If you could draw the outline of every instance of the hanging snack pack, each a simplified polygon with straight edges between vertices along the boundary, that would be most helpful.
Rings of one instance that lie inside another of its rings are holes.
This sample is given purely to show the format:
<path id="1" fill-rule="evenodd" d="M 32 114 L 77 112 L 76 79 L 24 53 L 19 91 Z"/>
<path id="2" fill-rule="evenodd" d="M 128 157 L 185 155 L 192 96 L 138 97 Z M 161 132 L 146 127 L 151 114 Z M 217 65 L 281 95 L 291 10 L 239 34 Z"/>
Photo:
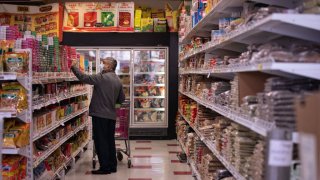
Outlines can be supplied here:
<path id="1" fill-rule="evenodd" d="M 133 30 L 134 26 L 134 2 L 120 2 L 122 3 L 118 3 L 118 26 L 120 31 L 126 31 Z"/>
<path id="2" fill-rule="evenodd" d="M 24 52 L 20 53 L 10 52 L 6 52 L 4 58 L 5 71 L 8 72 L 25 73 L 27 72 L 28 53 Z"/>
<path id="3" fill-rule="evenodd" d="M 1 99 L 1 108 L 4 109 L 15 109 L 19 112 L 27 108 L 27 95 L 26 91 L 20 84 L 16 82 L 11 82 L 13 83 L 4 83 L 2 84 Z"/>
<path id="4" fill-rule="evenodd" d="M 86 27 L 95 27 L 95 26 L 97 22 L 97 13 L 96 8 L 97 4 L 95 3 L 84 3 L 83 6 L 83 24 L 84 22 L 83 26 Z"/>
<path id="5" fill-rule="evenodd" d="M 101 9 L 101 22 L 104 27 L 116 27 L 118 22 L 117 23 L 118 19 L 117 14 L 118 16 L 117 9 L 117 3 L 111 2 L 104 2 L 99 4 Z"/>

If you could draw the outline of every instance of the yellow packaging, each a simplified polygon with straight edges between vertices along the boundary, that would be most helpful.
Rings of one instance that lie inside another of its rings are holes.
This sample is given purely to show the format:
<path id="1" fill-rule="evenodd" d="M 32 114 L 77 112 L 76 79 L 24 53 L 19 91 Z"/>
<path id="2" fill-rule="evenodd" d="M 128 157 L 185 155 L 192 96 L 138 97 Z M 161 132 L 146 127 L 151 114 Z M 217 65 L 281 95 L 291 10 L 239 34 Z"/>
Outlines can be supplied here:
<path id="1" fill-rule="evenodd" d="M 141 25 L 142 11 L 141 9 L 136 9 L 135 12 L 135 16 L 134 27 L 135 31 L 139 31 L 137 32 L 141 31 Z"/>
<path id="2" fill-rule="evenodd" d="M 30 125 L 29 124 L 25 124 L 17 127 L 15 127 L 17 128 L 15 129 L 20 131 L 20 135 L 17 137 L 16 142 L 15 141 L 17 147 L 23 147 L 29 144 L 30 140 L 29 142 Z"/>
<path id="3" fill-rule="evenodd" d="M 151 8 L 142 8 L 142 18 L 151 18 Z"/>
<path id="4" fill-rule="evenodd" d="M 141 21 L 141 32 L 153 32 L 153 19 L 151 18 L 142 18 Z"/>

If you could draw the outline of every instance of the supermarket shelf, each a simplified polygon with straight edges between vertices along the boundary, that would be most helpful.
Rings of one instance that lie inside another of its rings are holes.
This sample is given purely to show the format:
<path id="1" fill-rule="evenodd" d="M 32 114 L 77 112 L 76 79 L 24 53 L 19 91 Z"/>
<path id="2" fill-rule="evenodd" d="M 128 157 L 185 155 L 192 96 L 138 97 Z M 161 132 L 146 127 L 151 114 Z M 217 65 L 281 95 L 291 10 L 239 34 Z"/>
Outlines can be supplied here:
<path id="1" fill-rule="evenodd" d="M 26 156 L 27 158 L 28 154 L 27 151 L 28 147 L 26 146 L 27 147 L 17 148 L 10 149 L 8 148 L 3 148 L 1 151 L 2 154 L 11 155 L 19 155 Z"/>
<path id="2" fill-rule="evenodd" d="M 127 76 L 129 76 L 131 74 L 129 73 L 116 72 L 116 75 Z"/>
<path id="3" fill-rule="evenodd" d="M 53 76 L 51 77 L 47 77 L 35 78 L 32 80 L 32 84 L 39 84 L 54 83 L 66 81 L 80 81 L 74 76 L 70 76 L 64 77 L 60 76 L 56 77 L 57 76 Z"/>
<path id="4" fill-rule="evenodd" d="M 15 109 L 9 110 L 11 109 L 0 109 L 0 119 L 1 117 L 4 118 L 17 118 L 21 120 L 26 123 L 29 123 L 29 121 L 27 117 L 27 110 L 23 110 L 22 112 L 19 112 Z"/>
<path id="5" fill-rule="evenodd" d="M 85 147 L 87 146 L 90 141 L 88 139 L 86 142 L 82 144 L 83 145 L 79 147 L 81 148 L 77 148 L 79 149 L 73 153 L 72 154 L 73 159 L 74 158 L 78 156 L 80 152 L 82 152 Z"/>
<path id="6" fill-rule="evenodd" d="M 57 178 L 58 177 L 59 179 L 59 175 L 58 174 L 67 167 L 68 163 L 69 165 L 70 163 L 83 149 L 89 142 L 88 140 L 85 144 L 84 142 L 83 145 L 79 148 L 78 149 L 74 154 L 73 152 L 73 155 L 66 160 L 65 163 L 64 163 L 54 172 L 51 171 L 46 173 L 42 174 L 40 178 L 37 179 L 39 180 L 46 179 L 46 180 L 50 179 L 53 180 Z"/>
<path id="7" fill-rule="evenodd" d="M 164 87 L 166 85 L 164 84 L 155 84 L 149 83 L 151 84 L 134 84 L 135 87 L 139 87 L 148 86 L 160 87 Z"/>
<path id="8" fill-rule="evenodd" d="M 135 99 L 144 98 L 148 99 L 149 97 L 149 99 L 152 98 L 160 98 L 158 99 L 163 98 L 165 98 L 165 96 L 134 96 Z"/>
<path id="9" fill-rule="evenodd" d="M 187 154 L 186 148 L 184 144 L 182 143 L 180 139 L 178 139 L 178 141 L 181 147 L 182 151 L 186 154 Z M 181 115 L 182 115 L 182 114 L 181 113 Z"/>
<path id="10" fill-rule="evenodd" d="M 164 72 L 134 72 L 134 75 L 163 75 L 166 73 Z"/>
<path id="11" fill-rule="evenodd" d="M 245 180 L 245 178 L 235 169 L 233 165 L 229 162 L 221 155 L 220 154 L 216 149 L 214 143 L 213 144 L 212 140 L 209 140 L 203 136 L 197 128 L 196 128 L 191 124 L 190 123 L 181 112 L 182 111 L 179 111 L 181 115 L 195 132 L 200 138 L 200 139 L 212 152 L 219 160 L 230 172 L 237 180 Z"/>
<path id="12" fill-rule="evenodd" d="M 41 132 L 40 132 L 33 136 L 33 142 L 37 140 L 45 135 L 49 133 L 58 127 L 70 120 L 84 113 L 84 112 L 88 111 L 88 108 L 85 108 L 77 112 L 71 114 L 67 116 L 53 125 L 49 128 Z"/>
<path id="13" fill-rule="evenodd" d="M 267 136 L 267 132 L 274 128 L 274 124 L 256 118 L 252 118 L 243 114 L 230 109 L 230 108 L 222 106 L 217 104 L 213 104 L 206 102 L 195 96 L 188 93 L 186 93 L 179 91 L 183 95 L 187 96 L 200 104 L 224 116 L 237 123 L 246 127 L 259 134 L 263 136 Z"/>
<path id="14" fill-rule="evenodd" d="M 268 63 L 250 63 L 239 65 L 230 65 L 226 66 L 216 67 L 210 70 L 180 70 L 180 74 L 196 74 L 209 75 L 207 76 L 214 75 L 212 76 L 219 75 L 223 75 L 230 78 L 233 77 L 234 73 L 241 72 L 259 71 L 267 73 L 274 74 L 285 77 L 301 76 L 315 79 L 320 80 L 320 63 L 284 63 L 270 62 Z"/>
<path id="15" fill-rule="evenodd" d="M 220 161 L 230 172 L 234 177 L 235 179 L 240 180 L 245 180 L 245 179 L 235 168 L 235 167 L 222 156 L 220 154 L 216 149 L 214 144 L 211 140 L 205 139 L 203 141 L 206 145 Z"/>
<path id="16" fill-rule="evenodd" d="M 87 126 L 87 123 L 85 123 L 83 124 L 77 128 L 72 132 L 71 132 L 67 135 L 61 139 L 60 140 L 60 141 L 41 155 L 40 157 L 36 158 L 33 164 L 33 166 L 34 168 L 38 166 L 41 162 L 47 158 L 56 150 L 63 144 L 72 137 Z"/>
<path id="17" fill-rule="evenodd" d="M 238 51 L 242 52 L 247 50 L 245 44 L 255 44 L 264 43 L 269 41 L 273 38 L 278 38 L 279 36 L 283 36 L 296 38 L 310 41 L 320 43 L 320 38 L 315 38 L 319 34 L 320 28 L 320 18 L 318 15 L 308 14 L 287 14 L 275 13 L 258 22 L 253 23 L 253 24 L 246 27 L 241 28 L 232 32 L 220 41 L 206 43 L 202 48 L 196 49 L 192 52 L 186 54 L 180 61 L 185 60 L 197 54 L 206 52 L 209 53 L 225 49 L 236 51 Z M 304 20 L 308 18 L 308 21 Z M 242 45 L 238 43 L 243 43 Z M 316 23 L 309 23 L 314 22 Z"/>
<path id="18" fill-rule="evenodd" d="M 165 59 L 156 59 L 151 58 L 151 59 L 146 60 L 142 60 L 138 61 L 142 63 L 143 62 L 165 62 Z"/>
<path id="19" fill-rule="evenodd" d="M 192 172 L 196 178 L 197 180 L 201 180 L 201 176 L 199 172 L 196 167 L 195 163 L 188 157 L 187 158 L 187 159 L 190 165 Z M 186 148 L 180 140 L 178 140 L 179 144 L 180 144 L 181 148 L 186 155 Z"/>
<path id="20" fill-rule="evenodd" d="M 123 85 L 123 87 L 127 88 L 131 86 L 129 85 Z"/>
<path id="21" fill-rule="evenodd" d="M 189 163 L 193 174 L 195 176 L 197 180 L 201 180 L 202 179 L 200 174 L 198 170 L 197 169 L 196 164 L 193 162 L 194 161 L 188 158 Z"/>
<path id="22" fill-rule="evenodd" d="M 229 13 L 223 13 L 226 8 L 233 7 L 241 7 L 243 3 L 241 0 L 220 0 L 212 10 L 188 32 L 187 32 L 185 37 L 180 41 L 180 44 L 184 44 L 190 42 L 193 36 L 202 36 L 209 37 L 211 33 L 211 29 L 206 29 L 205 27 L 209 25 L 218 24 L 218 20 L 219 18 L 224 16 L 227 17 L 227 15 L 225 14 L 230 14 L 230 11 Z"/>
<path id="23" fill-rule="evenodd" d="M 88 91 L 82 91 L 84 92 L 79 92 L 75 94 L 74 93 L 70 93 L 62 95 L 55 97 L 50 100 L 46 101 L 45 103 L 41 103 L 33 106 L 33 110 L 38 110 L 44 107 L 54 104 L 59 103 L 61 101 L 75 97 L 80 96 L 87 94 L 88 94 Z"/>
<path id="24" fill-rule="evenodd" d="M 3 80 L 5 81 L 10 80 L 25 79 L 27 77 L 26 74 L 22 74 L 11 72 L 1 72 L 0 75 L 0 80 L 3 81 Z"/>
<path id="25" fill-rule="evenodd" d="M 134 110 L 141 111 L 165 111 L 165 108 L 134 108 Z"/>

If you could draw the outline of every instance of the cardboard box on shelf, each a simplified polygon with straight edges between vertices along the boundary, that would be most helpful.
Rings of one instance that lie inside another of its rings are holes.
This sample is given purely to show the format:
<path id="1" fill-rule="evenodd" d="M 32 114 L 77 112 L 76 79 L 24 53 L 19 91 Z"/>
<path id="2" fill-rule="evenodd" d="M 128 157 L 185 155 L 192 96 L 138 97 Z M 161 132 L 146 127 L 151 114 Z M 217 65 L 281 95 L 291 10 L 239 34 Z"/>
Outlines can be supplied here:
<path id="1" fill-rule="evenodd" d="M 272 75 L 267 74 L 259 72 L 244 72 L 242 73 L 237 73 L 237 74 L 239 81 L 239 103 L 241 103 L 243 98 L 246 96 L 251 95 L 255 95 L 258 93 L 263 91 L 265 86 L 265 83 L 268 78 L 272 77 Z"/>
<path id="2" fill-rule="evenodd" d="M 141 9 L 136 9 L 135 11 L 134 26 L 134 30 L 138 32 L 142 31 L 141 30 L 141 25 L 142 11 Z"/>
<path id="3" fill-rule="evenodd" d="M 300 156 L 302 164 L 302 179 L 315 180 L 320 179 L 320 130 L 320 113 L 319 109 L 320 105 L 320 92 L 309 94 L 302 98 L 296 98 L 295 105 L 296 112 L 297 126 L 299 134 L 299 148 Z"/>
<path id="4" fill-rule="evenodd" d="M 153 32 L 153 19 L 151 18 L 142 18 L 141 21 L 141 32 Z"/>
<path id="5" fill-rule="evenodd" d="M 166 32 L 167 26 L 167 22 L 165 18 L 155 18 L 154 21 L 154 32 Z"/>
<path id="6" fill-rule="evenodd" d="M 100 5 L 101 13 L 101 22 L 104 27 L 116 27 L 118 23 L 117 21 L 118 21 L 117 3 L 113 2 L 104 2 L 99 4 Z"/>
<path id="7" fill-rule="evenodd" d="M 133 31 L 134 27 L 134 2 L 120 2 L 122 3 L 118 3 L 118 25 L 119 31 Z"/>

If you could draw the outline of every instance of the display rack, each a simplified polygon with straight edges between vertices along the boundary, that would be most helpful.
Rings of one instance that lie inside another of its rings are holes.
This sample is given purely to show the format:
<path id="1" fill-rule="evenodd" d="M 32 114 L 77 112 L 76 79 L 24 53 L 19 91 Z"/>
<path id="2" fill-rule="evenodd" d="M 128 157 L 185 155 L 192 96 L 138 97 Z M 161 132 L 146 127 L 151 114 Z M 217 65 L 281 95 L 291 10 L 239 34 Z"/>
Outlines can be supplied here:
<path id="1" fill-rule="evenodd" d="M 186 119 L 186 121 L 193 130 L 204 144 L 209 148 L 212 152 L 221 162 L 233 175 L 236 179 L 243 180 L 245 180 L 245 178 L 239 174 L 233 166 L 221 155 L 220 154 L 215 148 L 215 147 L 214 143 L 210 140 L 209 140 L 203 136 L 197 128 L 192 124 L 190 122 L 181 112 L 179 109 L 179 112 L 181 116 L 182 116 L 185 121 Z M 188 161 L 190 160 L 189 158 Z M 191 168 L 194 169 L 196 168 Z"/>
<path id="2" fill-rule="evenodd" d="M 192 171 L 193 176 L 198 180 L 201 180 L 201 177 L 199 172 L 197 168 L 195 163 L 194 163 L 192 159 L 188 158 L 188 162 L 187 163 L 189 164 Z M 180 145 L 181 148 L 186 155 L 186 148 L 184 144 L 178 139 L 178 141 Z"/>
<path id="3" fill-rule="evenodd" d="M 245 115 L 226 107 L 220 105 L 207 102 L 189 93 L 184 93 L 186 92 L 178 91 L 182 94 L 197 102 L 199 104 L 216 112 L 228 118 L 233 121 L 246 127 L 259 134 L 263 136 L 267 136 L 267 132 L 273 128 L 274 124 L 266 122 L 266 121 L 255 118 L 250 117 Z"/>
<path id="4" fill-rule="evenodd" d="M 59 139 L 59 141 L 49 149 L 43 153 L 40 157 L 34 158 L 33 151 L 33 142 L 46 135 L 70 120 L 88 111 L 87 107 L 77 111 L 65 117 L 48 128 L 34 135 L 32 122 L 34 110 L 38 110 L 47 106 L 59 103 L 64 100 L 88 94 L 88 90 L 74 93 L 68 93 L 55 97 L 44 103 L 33 105 L 32 98 L 33 97 L 32 90 L 32 86 L 35 84 L 58 83 L 68 81 L 79 81 L 71 72 L 59 73 L 54 72 L 50 73 L 32 73 L 32 64 L 29 62 L 29 71 L 25 74 L 9 73 L 0 73 L 0 81 L 4 82 L 7 81 L 17 81 L 27 90 L 28 104 L 28 109 L 19 112 L 15 109 L 0 109 L 1 145 L 0 143 L 1 153 L 0 160 L 2 163 L 2 155 L 21 155 L 27 158 L 27 179 L 34 179 L 33 170 L 36 166 L 48 157 L 64 143 L 79 132 L 88 127 L 88 122 L 86 122 L 75 129 L 67 135 Z M 5 118 L 17 118 L 25 123 L 29 123 L 30 125 L 29 145 L 21 148 L 10 149 L 2 147 L 3 131 L 3 124 Z M 49 174 L 45 173 L 38 179 L 52 179 L 61 178 L 65 175 L 64 170 L 71 161 L 74 161 L 75 157 L 79 155 L 87 145 L 88 141 L 75 151 L 69 159 L 59 168 L 56 171 Z M 21 52 L 25 51 L 32 52 L 28 49 L 16 49 L 15 52 Z M 29 54 L 29 61 L 32 62 L 31 52 Z"/>
<path id="5" fill-rule="evenodd" d="M 283 13 L 274 13 L 259 21 L 255 21 L 232 31 L 223 36 L 220 40 L 210 41 L 197 48 L 193 48 L 188 52 L 182 52 L 179 59 L 180 65 L 192 58 L 197 59 L 198 55 L 207 54 L 219 56 L 236 56 L 247 51 L 248 46 L 254 44 L 263 44 L 275 40 L 282 41 L 286 44 L 290 44 L 291 40 L 306 41 L 312 44 L 320 44 L 320 39 L 318 38 L 320 31 L 320 15 L 312 14 L 299 14 L 289 10 L 287 14 Z M 180 76 L 202 75 L 208 78 L 212 77 L 216 77 L 227 80 L 232 80 L 237 73 L 258 72 L 274 75 L 287 78 L 307 78 L 315 80 L 320 80 L 320 63 L 286 62 L 271 62 L 253 62 L 225 65 L 217 65 L 212 68 L 203 67 L 201 68 L 194 68 L 186 66 L 180 66 L 179 71 Z M 276 125 L 263 119 L 252 117 L 230 107 L 210 102 L 206 99 L 201 98 L 192 93 L 179 90 L 180 94 L 213 111 L 227 118 L 236 123 L 241 125 L 262 136 L 268 138 L 269 133 L 276 129 Z M 220 0 L 205 17 L 195 25 L 181 37 L 179 42 L 182 46 L 192 41 L 194 37 L 211 37 L 211 29 L 215 29 L 219 22 L 219 18 L 231 17 L 232 10 L 243 5 L 244 1 L 238 0 Z M 210 139 L 205 138 L 197 128 L 179 111 L 180 116 L 188 123 L 191 128 L 200 139 L 220 161 L 233 176 L 236 179 L 242 180 L 246 179 L 215 147 L 214 142 Z M 296 8 L 298 5 L 298 1 L 281 1 L 253 0 L 256 2 L 290 8 Z M 294 131 L 292 142 L 296 143 L 299 135 Z M 178 140 L 184 152 L 185 148 L 178 136 Z M 194 166 L 190 165 L 194 174 L 197 172 Z M 190 9 L 194 11 L 196 4 L 192 4 Z M 268 157 L 265 157 L 265 161 L 268 161 Z M 202 178 L 197 176 L 197 180 Z"/>

